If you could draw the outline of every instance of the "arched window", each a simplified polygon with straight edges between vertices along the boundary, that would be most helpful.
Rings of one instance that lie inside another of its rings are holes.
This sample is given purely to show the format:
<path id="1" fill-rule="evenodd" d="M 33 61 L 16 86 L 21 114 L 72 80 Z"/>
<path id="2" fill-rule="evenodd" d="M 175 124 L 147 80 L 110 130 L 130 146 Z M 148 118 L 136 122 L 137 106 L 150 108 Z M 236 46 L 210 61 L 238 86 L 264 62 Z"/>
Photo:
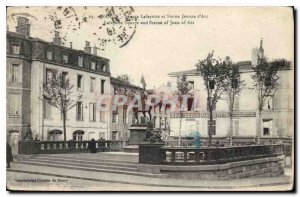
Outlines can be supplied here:
<path id="1" fill-rule="evenodd" d="M 62 133 L 64 133 L 60 130 L 55 129 L 48 132 L 48 137 L 49 141 L 60 141 L 61 139 Z"/>
<path id="2" fill-rule="evenodd" d="M 84 131 L 80 130 L 77 130 L 73 132 L 73 140 L 76 141 L 82 141 L 83 139 Z"/>

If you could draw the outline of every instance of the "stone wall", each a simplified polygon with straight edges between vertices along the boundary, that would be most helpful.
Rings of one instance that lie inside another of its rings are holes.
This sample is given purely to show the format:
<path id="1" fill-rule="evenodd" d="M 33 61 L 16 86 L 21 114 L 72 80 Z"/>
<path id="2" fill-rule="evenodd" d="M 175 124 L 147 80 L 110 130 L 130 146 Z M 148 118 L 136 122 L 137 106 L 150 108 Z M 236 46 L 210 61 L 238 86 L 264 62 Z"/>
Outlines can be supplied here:
<path id="1" fill-rule="evenodd" d="M 270 158 L 265 158 L 249 160 L 229 163 L 225 164 L 209 165 L 157 165 L 139 164 L 138 169 L 141 172 L 149 172 L 166 174 L 169 177 L 173 178 L 190 179 L 215 180 L 238 179 L 242 178 L 267 177 L 272 177 L 284 175 L 284 170 L 282 164 L 283 157 L 268 157 Z"/>

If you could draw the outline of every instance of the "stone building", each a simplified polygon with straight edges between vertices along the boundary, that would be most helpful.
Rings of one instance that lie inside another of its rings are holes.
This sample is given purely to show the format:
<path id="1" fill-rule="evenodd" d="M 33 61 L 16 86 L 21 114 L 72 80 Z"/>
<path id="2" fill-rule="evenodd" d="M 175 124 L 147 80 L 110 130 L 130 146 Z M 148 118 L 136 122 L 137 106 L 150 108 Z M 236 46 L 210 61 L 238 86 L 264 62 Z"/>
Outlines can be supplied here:
<path id="1" fill-rule="evenodd" d="M 30 37 L 30 25 L 28 20 L 23 17 L 19 17 L 16 32 L 7 32 L 7 126 L 8 136 L 18 132 L 19 136 L 15 139 L 22 139 L 30 129 L 33 137 L 39 140 L 63 140 L 62 127 L 62 117 L 60 111 L 42 101 L 43 90 L 42 85 L 46 81 L 51 69 L 55 69 L 68 79 L 73 86 L 71 98 L 76 102 L 76 106 L 68 111 L 66 124 L 67 126 L 67 140 L 72 140 L 107 139 L 109 135 L 109 127 L 110 113 L 107 111 L 101 111 L 97 110 L 97 98 L 101 95 L 105 94 L 110 95 L 110 67 L 108 59 L 98 56 L 96 47 L 91 47 L 88 41 L 83 50 L 79 50 L 73 49 L 70 42 L 70 47 L 61 46 L 61 39 L 56 31 L 52 42 L 47 42 L 37 38 Z M 79 95 L 83 96 L 79 99 Z"/>
<path id="2" fill-rule="evenodd" d="M 30 98 L 31 96 L 31 67 L 32 45 L 31 38 L 29 37 L 30 33 L 29 31 L 30 27 L 29 21 L 25 18 L 19 18 L 18 23 L 17 29 L 17 33 L 11 32 L 7 32 L 7 37 L 6 48 L 7 52 L 6 71 L 7 69 L 6 76 L 6 114 L 7 136 L 7 140 L 13 147 L 15 150 L 17 142 L 19 138 L 24 137 L 25 132 L 27 131 L 30 126 L 31 120 L 30 112 L 31 106 Z"/>
<path id="3" fill-rule="evenodd" d="M 114 140 L 122 140 L 126 141 L 130 138 L 130 133 L 129 129 L 131 125 L 135 123 L 133 110 L 129 110 L 128 106 L 129 107 L 130 104 L 131 103 L 127 102 L 123 105 L 117 106 L 115 110 L 114 110 L 112 105 L 111 108 L 110 115 L 111 113 L 109 139 Z M 126 96 L 128 101 L 129 101 L 131 96 L 137 95 L 141 95 L 142 89 L 142 88 L 113 77 L 111 77 L 111 101 L 113 101 L 114 97 L 114 95 L 121 95 Z M 138 115 L 140 121 L 141 117 L 141 114 Z"/>
<path id="4" fill-rule="evenodd" d="M 279 78 L 279 88 L 272 99 L 271 96 L 262 112 L 263 125 L 262 137 L 289 137 L 293 136 L 294 130 L 294 76 L 293 63 L 288 67 L 282 67 L 278 72 Z M 244 80 L 246 85 L 242 90 L 239 96 L 235 97 L 233 128 L 233 136 L 256 137 L 256 125 L 258 121 L 257 93 L 253 89 L 253 80 L 251 76 L 254 72 L 252 68 L 256 65 L 258 56 L 263 56 L 264 51 L 261 40 L 260 48 L 256 48 L 252 50 L 251 61 L 238 62 L 239 70 L 241 74 L 241 80 Z M 193 132 L 199 132 L 201 136 L 206 137 L 208 136 L 208 129 L 209 113 L 207 109 L 207 92 L 204 85 L 204 80 L 196 69 L 191 69 L 191 70 L 169 73 L 171 81 L 171 90 L 175 91 L 177 87 L 176 88 L 177 77 L 183 74 L 187 75 L 187 79 L 193 88 L 194 94 L 194 102 L 196 109 L 190 108 L 184 112 L 181 124 L 181 136 L 186 137 L 191 136 Z M 213 133 L 213 137 L 227 137 L 229 133 L 229 109 L 227 99 L 222 99 L 217 103 L 216 108 L 213 113 L 214 118 Z M 180 123 L 179 112 L 171 112 L 170 116 L 171 136 L 178 136 L 179 134 Z"/>

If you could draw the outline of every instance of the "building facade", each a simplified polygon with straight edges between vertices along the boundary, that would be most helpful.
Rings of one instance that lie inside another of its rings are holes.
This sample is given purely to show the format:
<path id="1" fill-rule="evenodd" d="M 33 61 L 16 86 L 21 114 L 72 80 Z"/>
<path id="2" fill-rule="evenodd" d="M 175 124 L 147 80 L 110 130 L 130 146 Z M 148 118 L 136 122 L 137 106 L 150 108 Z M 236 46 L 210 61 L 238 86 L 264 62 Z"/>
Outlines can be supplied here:
<path id="1" fill-rule="evenodd" d="M 132 109 L 129 109 L 130 102 L 129 102 L 133 95 L 141 95 L 142 89 L 142 88 L 113 77 L 111 77 L 111 93 L 110 97 L 112 102 L 114 100 L 114 96 L 117 95 L 126 96 L 127 100 L 127 101 L 124 105 L 116 106 L 115 109 L 112 105 L 111 107 L 110 116 L 111 114 L 110 125 L 110 130 L 109 139 L 114 140 L 121 140 L 126 141 L 129 139 L 130 135 L 130 131 L 129 129 L 131 125 L 135 123 L 135 117 L 134 113 Z M 138 117 L 140 121 L 141 119 L 141 114 L 138 114 Z"/>
<path id="2" fill-rule="evenodd" d="M 7 135 L 7 140 L 12 146 L 14 152 L 16 151 L 18 139 L 24 137 L 24 136 L 22 131 L 26 131 L 30 125 L 31 121 L 30 112 L 31 104 L 30 100 L 31 92 L 31 62 L 32 48 L 31 41 L 28 37 L 18 33 L 8 32 L 7 34 L 6 51 L 7 49 L 6 74 L 6 113 Z M 19 23 L 18 31 L 22 32 L 25 31 L 21 28 L 29 28 L 30 26 L 26 20 L 22 18 Z"/>
<path id="3" fill-rule="evenodd" d="M 272 99 L 271 96 L 266 104 L 262 113 L 263 126 L 261 131 L 262 137 L 289 137 L 293 136 L 294 130 L 294 72 L 292 64 L 290 67 L 283 67 L 278 71 L 279 81 L 279 88 Z M 204 80 L 196 69 L 169 73 L 171 84 L 171 90 L 176 91 L 177 78 L 185 73 L 192 88 L 194 95 L 194 103 L 192 107 L 184 111 L 181 120 L 179 112 L 171 112 L 170 122 L 171 136 L 179 136 L 179 131 L 182 137 L 188 137 L 193 135 L 193 132 L 199 132 L 201 136 L 208 137 L 208 130 L 209 114 L 207 104 L 207 90 L 205 89 Z M 241 74 L 241 78 L 245 83 L 245 87 L 243 87 L 239 95 L 235 97 L 233 127 L 233 136 L 238 136 L 253 137 L 257 136 L 256 126 L 258 122 L 258 104 L 257 93 L 253 87 L 253 80 L 251 76 L 254 72 L 252 67 L 256 65 L 257 61 L 254 57 L 263 56 L 263 48 L 261 43 L 261 48 L 252 50 L 252 61 L 246 61 L 237 63 Z M 218 101 L 213 113 L 214 120 L 213 123 L 213 137 L 228 137 L 230 128 L 228 99 L 224 98 Z"/>
<path id="4" fill-rule="evenodd" d="M 41 140 L 63 140 L 63 128 L 62 116 L 59 110 L 48 104 L 41 99 L 43 94 L 43 86 L 50 74 L 52 69 L 57 70 L 63 77 L 68 78 L 70 82 L 73 86 L 71 98 L 76 104 L 67 114 L 66 128 L 67 140 L 73 140 L 108 139 L 110 127 L 109 120 L 110 120 L 109 105 L 107 111 L 99 111 L 97 107 L 97 100 L 100 95 L 110 95 L 110 69 L 109 60 L 97 55 L 97 49 L 90 47 L 90 43 L 86 42 L 84 50 L 76 50 L 71 47 L 66 47 L 61 45 L 61 39 L 56 31 L 53 42 L 48 42 L 35 38 L 30 37 L 30 25 L 28 19 L 19 16 L 18 21 L 17 32 L 7 32 L 7 119 L 7 125 L 8 137 L 15 133 L 19 133 L 18 139 L 23 139 L 26 134 L 30 130 L 34 139 Z"/>

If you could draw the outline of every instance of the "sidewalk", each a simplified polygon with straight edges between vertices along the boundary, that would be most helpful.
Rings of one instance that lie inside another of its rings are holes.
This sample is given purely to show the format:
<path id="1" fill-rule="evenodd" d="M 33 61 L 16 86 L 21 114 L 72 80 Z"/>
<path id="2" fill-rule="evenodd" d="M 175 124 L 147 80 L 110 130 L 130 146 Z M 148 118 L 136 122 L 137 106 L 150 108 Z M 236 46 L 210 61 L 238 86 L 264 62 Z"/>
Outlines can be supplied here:
<path id="1" fill-rule="evenodd" d="M 252 178 L 229 180 L 224 181 L 218 180 L 211 181 L 207 180 L 184 180 L 168 178 L 159 178 L 145 177 L 130 175 L 88 171 L 57 168 L 44 166 L 37 166 L 22 164 L 12 163 L 12 168 L 7 170 L 7 172 L 17 172 L 21 174 L 25 173 L 29 176 L 34 174 L 36 175 L 51 176 L 82 180 L 102 182 L 109 183 L 114 183 L 134 185 L 145 186 L 150 186 L 159 188 L 162 187 L 175 187 L 179 189 L 177 191 L 188 188 L 193 188 L 199 190 L 216 190 L 214 189 L 223 190 L 243 190 L 241 191 L 250 190 L 261 190 L 271 186 L 279 186 L 270 190 L 287 190 L 291 188 L 291 176 L 274 177 L 266 178 Z M 288 168 L 287 175 L 292 175 Z M 14 181 L 13 179 L 8 181 Z"/>

